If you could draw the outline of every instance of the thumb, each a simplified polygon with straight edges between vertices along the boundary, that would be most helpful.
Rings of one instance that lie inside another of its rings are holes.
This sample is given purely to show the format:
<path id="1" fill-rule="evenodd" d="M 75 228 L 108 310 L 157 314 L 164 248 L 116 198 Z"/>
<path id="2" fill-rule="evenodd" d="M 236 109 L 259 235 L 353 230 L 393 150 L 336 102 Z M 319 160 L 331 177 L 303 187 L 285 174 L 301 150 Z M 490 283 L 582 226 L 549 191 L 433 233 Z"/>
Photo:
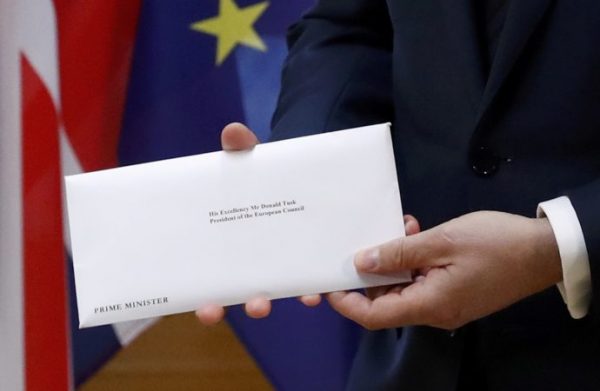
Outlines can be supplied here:
<path id="1" fill-rule="evenodd" d="M 435 266 L 439 260 L 439 256 L 432 251 L 431 246 L 427 246 L 429 233 L 427 230 L 410 236 L 395 239 L 375 247 L 363 250 L 357 253 L 354 260 L 355 266 L 359 272 L 374 273 L 379 274 L 396 273 L 401 271 L 410 270 L 431 266 Z"/>
<path id="2" fill-rule="evenodd" d="M 243 124 L 234 122 L 225 126 L 221 134 L 221 142 L 223 150 L 240 150 L 251 149 L 259 142 L 255 134 Z"/>

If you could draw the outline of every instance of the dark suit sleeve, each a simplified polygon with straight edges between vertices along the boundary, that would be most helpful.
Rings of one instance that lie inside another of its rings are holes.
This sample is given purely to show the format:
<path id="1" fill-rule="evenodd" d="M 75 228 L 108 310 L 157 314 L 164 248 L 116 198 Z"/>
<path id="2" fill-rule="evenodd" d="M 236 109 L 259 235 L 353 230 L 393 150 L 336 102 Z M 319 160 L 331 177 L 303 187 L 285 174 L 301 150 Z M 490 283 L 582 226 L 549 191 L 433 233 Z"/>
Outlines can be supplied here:
<path id="1" fill-rule="evenodd" d="M 589 259 L 592 279 L 592 301 L 590 310 L 595 316 L 600 317 L 600 178 L 580 188 L 575 189 L 567 194 L 577 214 L 583 232 Z"/>
<path id="2" fill-rule="evenodd" d="M 277 108 L 272 121 L 272 140 L 276 140 L 381 122 L 391 121 L 393 115 L 391 69 L 392 31 L 385 0 L 322 0 L 287 32 L 289 52 L 282 75 L 282 86 Z"/>

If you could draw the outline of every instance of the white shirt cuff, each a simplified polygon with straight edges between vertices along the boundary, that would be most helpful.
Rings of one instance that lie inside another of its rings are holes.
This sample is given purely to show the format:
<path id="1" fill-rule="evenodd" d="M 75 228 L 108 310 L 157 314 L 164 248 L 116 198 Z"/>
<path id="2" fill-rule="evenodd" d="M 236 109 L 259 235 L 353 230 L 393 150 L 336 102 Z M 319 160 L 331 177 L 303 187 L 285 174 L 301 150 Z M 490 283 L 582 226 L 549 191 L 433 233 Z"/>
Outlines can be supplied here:
<path id="1" fill-rule="evenodd" d="M 563 281 L 557 284 L 559 290 L 571 316 L 576 319 L 582 318 L 587 314 L 591 299 L 592 292 L 591 277 L 588 255 L 582 230 L 576 213 L 568 197 L 564 196 L 538 204 L 537 217 L 547 217 L 553 230 L 558 247 L 562 265 Z"/>

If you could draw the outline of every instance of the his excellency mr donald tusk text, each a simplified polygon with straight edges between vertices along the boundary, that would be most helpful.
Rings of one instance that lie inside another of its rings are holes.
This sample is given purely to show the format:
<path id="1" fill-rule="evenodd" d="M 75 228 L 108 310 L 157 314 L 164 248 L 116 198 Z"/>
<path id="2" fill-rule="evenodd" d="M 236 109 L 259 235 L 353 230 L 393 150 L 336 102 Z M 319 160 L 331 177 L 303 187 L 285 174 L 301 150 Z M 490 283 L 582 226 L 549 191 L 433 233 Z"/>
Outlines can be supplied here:
<path id="1" fill-rule="evenodd" d="M 292 199 L 293 200 L 285 200 L 268 203 L 253 204 L 248 206 L 236 207 L 227 209 L 213 210 L 208 212 L 209 224 L 215 224 L 236 221 L 281 215 L 289 213 L 305 212 L 305 206 Z"/>

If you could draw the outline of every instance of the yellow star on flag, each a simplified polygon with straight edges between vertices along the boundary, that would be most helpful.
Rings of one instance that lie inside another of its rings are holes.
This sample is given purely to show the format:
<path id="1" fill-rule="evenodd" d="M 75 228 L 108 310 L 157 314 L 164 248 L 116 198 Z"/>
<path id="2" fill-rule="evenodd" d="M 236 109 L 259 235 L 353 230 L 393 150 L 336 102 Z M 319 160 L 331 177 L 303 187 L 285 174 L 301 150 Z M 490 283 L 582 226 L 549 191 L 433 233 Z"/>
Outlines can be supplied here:
<path id="1" fill-rule="evenodd" d="M 193 23 L 189 26 L 193 30 L 212 35 L 216 37 L 218 41 L 217 43 L 216 64 L 221 65 L 237 45 L 241 44 L 264 52 L 268 49 L 265 44 L 255 30 L 253 25 L 264 12 L 269 4 L 267 1 L 251 5 L 240 9 L 233 0 L 220 0 L 218 16 Z"/>

